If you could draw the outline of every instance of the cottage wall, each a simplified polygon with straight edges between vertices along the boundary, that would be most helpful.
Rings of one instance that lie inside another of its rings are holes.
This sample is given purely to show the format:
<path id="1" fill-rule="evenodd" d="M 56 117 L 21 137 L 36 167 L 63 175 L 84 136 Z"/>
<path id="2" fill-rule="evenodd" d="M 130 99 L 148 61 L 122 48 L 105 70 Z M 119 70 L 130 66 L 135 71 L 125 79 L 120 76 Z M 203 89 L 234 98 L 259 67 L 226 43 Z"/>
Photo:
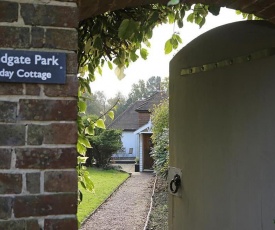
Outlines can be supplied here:
<path id="1" fill-rule="evenodd" d="M 77 44 L 78 8 L 75 0 L 38 1 L 18 0 L 0 1 L 0 49 L 6 49 L 60 52 L 65 53 L 67 62 L 66 85 L 27 84 L 17 83 L 0 83 L 0 213 L 0 229 L 77 229 L 76 213 L 77 209 L 77 176 L 75 168 L 77 155 L 75 146 L 77 139 L 77 127 L 76 123 L 77 109 L 77 58 L 76 54 Z"/>
<path id="2" fill-rule="evenodd" d="M 123 131 L 121 140 L 123 144 L 124 152 L 118 152 L 113 155 L 113 157 L 127 157 L 127 158 L 131 157 L 135 158 L 137 155 L 138 151 L 136 142 L 137 138 L 137 135 L 132 131 Z M 130 149 L 132 148 L 132 153 L 129 152 L 131 151 Z"/>

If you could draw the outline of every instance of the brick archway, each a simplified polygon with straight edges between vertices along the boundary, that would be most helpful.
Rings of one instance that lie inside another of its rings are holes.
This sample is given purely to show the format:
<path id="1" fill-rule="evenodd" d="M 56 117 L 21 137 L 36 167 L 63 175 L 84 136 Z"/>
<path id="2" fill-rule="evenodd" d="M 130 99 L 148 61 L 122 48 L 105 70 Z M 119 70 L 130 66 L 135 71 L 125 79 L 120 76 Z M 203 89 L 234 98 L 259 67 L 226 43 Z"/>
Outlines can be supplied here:
<path id="1" fill-rule="evenodd" d="M 191 3 L 191 4 L 199 2 L 205 4 L 212 4 L 217 5 L 223 7 L 240 10 L 246 13 L 250 13 L 254 14 L 259 17 L 263 18 L 274 23 L 275 23 L 275 2 L 268 0 L 251 1 L 243 0 L 238 1 L 226 0 L 204 0 L 200 1 L 192 0 L 185 0 L 181 2 L 187 3 Z M 79 7 L 80 11 L 80 20 L 94 16 L 105 12 L 119 9 L 127 7 L 134 7 L 147 4 L 157 3 L 166 4 L 169 0 L 129 0 L 125 1 L 117 0 L 78 0 Z"/>
<path id="2" fill-rule="evenodd" d="M 77 176 L 75 170 L 77 153 L 75 147 L 77 140 L 77 127 L 76 123 L 77 115 L 77 57 L 76 52 L 78 47 L 77 30 L 79 21 L 107 11 L 153 3 L 161 3 L 166 4 L 169 0 L 67 0 L 45 1 L 30 0 L 26 1 L 18 0 L 0 1 L 0 50 L 13 50 L 47 52 L 60 52 L 66 54 L 66 85 L 48 84 L 0 83 L 0 180 L 0 229 L 72 229 L 77 229 L 76 213 L 77 209 Z M 202 0 L 201 2 L 207 4 L 215 4 L 241 10 L 248 13 L 253 13 L 275 23 L 275 5 L 272 0 L 260 0 L 256 1 L 244 0 L 237 1 L 227 0 Z M 198 2 L 195 0 L 187 0 L 184 2 L 193 3 Z"/>

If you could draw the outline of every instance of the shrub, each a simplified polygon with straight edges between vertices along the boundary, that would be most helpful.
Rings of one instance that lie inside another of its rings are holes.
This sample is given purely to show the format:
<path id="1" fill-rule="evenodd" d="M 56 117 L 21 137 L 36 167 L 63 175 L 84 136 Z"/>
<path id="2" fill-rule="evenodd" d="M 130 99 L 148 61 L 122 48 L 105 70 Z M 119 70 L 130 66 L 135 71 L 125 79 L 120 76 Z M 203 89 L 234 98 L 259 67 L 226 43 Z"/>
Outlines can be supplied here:
<path id="1" fill-rule="evenodd" d="M 169 129 L 165 128 L 162 133 L 155 137 L 154 142 L 155 140 L 155 144 L 151 152 L 151 155 L 154 160 L 154 169 L 158 175 L 162 176 L 162 177 L 166 178 L 168 174 L 169 158 Z"/>
<path id="2" fill-rule="evenodd" d="M 166 99 L 159 105 L 155 107 L 152 113 L 152 118 L 153 130 L 152 141 L 154 145 L 153 149 L 152 147 L 151 155 L 154 160 L 154 168 L 155 172 L 165 178 L 166 178 L 168 174 L 169 156 L 169 99 Z"/>
<path id="3" fill-rule="evenodd" d="M 90 141 L 92 148 L 88 149 L 86 154 L 88 158 L 88 159 L 85 165 L 90 166 L 93 161 L 94 160 L 97 167 L 100 167 L 105 168 L 109 165 L 112 154 L 121 148 L 122 146 L 121 138 L 122 132 L 121 130 L 114 130 L 96 129 L 95 134 L 95 135 L 90 138 Z"/>

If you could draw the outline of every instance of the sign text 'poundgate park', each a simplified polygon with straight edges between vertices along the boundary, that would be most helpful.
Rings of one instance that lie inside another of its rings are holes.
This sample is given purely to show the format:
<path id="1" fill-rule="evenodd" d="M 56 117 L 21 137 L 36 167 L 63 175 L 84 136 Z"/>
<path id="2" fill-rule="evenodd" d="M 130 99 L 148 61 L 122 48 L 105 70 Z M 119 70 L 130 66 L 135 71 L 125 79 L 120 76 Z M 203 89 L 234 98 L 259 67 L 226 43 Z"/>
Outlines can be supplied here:
<path id="1" fill-rule="evenodd" d="M 61 84 L 65 84 L 66 78 L 66 53 L 48 52 L 25 51 L 11 50 L 0 50 L 0 82 L 10 82 L 33 83 L 44 83 Z"/>

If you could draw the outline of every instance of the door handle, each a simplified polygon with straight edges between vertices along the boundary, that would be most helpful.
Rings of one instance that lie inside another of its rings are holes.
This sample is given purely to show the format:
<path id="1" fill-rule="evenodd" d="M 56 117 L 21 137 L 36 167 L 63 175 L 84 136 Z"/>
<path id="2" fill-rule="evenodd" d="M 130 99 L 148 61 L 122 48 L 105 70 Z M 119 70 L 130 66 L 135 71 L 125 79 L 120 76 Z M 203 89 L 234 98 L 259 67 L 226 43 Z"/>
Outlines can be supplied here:
<path id="1" fill-rule="evenodd" d="M 175 192 L 176 194 L 181 184 L 181 179 L 179 175 L 177 173 L 171 181 L 170 184 L 170 188 L 171 192 L 175 194 Z"/>

